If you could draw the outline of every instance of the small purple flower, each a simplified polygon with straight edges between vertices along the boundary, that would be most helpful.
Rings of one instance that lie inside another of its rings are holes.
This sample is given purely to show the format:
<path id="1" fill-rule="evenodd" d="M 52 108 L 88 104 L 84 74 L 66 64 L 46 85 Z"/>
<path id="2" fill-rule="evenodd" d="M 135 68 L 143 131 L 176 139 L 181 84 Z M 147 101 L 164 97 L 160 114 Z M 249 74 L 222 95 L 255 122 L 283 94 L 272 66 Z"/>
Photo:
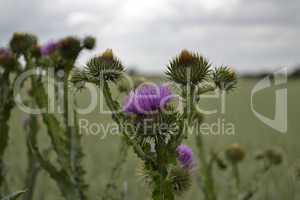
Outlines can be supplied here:
<path id="1" fill-rule="evenodd" d="M 193 168 L 194 166 L 193 156 L 193 152 L 191 148 L 183 144 L 180 144 L 176 149 L 177 155 L 177 159 L 181 165 L 182 168 L 189 170 Z"/>
<path id="2" fill-rule="evenodd" d="M 14 55 L 13 54 L 10 50 L 4 48 L 0 48 L 0 65 L 8 66 L 12 64 L 13 64 Z"/>
<path id="3" fill-rule="evenodd" d="M 48 43 L 47 44 L 41 47 L 41 53 L 43 56 L 47 56 L 51 54 L 58 49 L 59 45 L 57 42 L 54 42 L 52 41 Z"/>
<path id="4" fill-rule="evenodd" d="M 9 50 L 4 48 L 0 48 L 0 58 L 3 59 L 9 59 L 13 56 L 11 51 L 9 51 Z"/>
<path id="5" fill-rule="evenodd" d="M 129 95 L 125 98 L 125 102 L 123 107 L 123 111 L 129 114 L 131 113 L 140 115 L 147 114 L 164 109 L 167 103 L 169 103 L 172 98 L 172 94 L 168 86 L 164 85 L 161 85 L 145 84 L 133 91 L 131 91 Z"/>

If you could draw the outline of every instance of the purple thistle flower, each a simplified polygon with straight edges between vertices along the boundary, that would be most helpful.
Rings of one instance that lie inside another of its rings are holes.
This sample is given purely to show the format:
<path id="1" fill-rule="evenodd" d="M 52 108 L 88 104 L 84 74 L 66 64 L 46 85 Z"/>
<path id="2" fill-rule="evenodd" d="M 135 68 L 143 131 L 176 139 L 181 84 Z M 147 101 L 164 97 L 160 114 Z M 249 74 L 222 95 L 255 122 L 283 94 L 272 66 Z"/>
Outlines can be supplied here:
<path id="1" fill-rule="evenodd" d="M 189 170 L 193 168 L 194 166 L 193 156 L 193 152 L 191 148 L 186 145 L 182 144 L 176 148 L 177 155 L 177 159 L 181 165 L 182 168 Z"/>
<path id="2" fill-rule="evenodd" d="M 156 86 L 158 85 L 155 85 L 145 84 L 135 90 L 130 92 L 128 96 L 125 98 L 125 102 L 123 107 L 123 111 L 129 114 L 130 113 L 141 115 L 151 113 L 164 109 L 167 104 L 168 103 L 169 103 L 172 98 L 172 94 L 168 86 L 164 85 Z"/>
<path id="3" fill-rule="evenodd" d="M 9 51 L 9 50 L 4 48 L 0 48 L 0 58 L 3 59 L 9 59 L 13 56 L 11 51 Z"/>
<path id="4" fill-rule="evenodd" d="M 41 53 L 43 56 L 47 56 L 51 54 L 58 49 L 59 45 L 57 42 L 54 42 L 52 41 L 48 43 L 47 44 L 41 47 Z"/>

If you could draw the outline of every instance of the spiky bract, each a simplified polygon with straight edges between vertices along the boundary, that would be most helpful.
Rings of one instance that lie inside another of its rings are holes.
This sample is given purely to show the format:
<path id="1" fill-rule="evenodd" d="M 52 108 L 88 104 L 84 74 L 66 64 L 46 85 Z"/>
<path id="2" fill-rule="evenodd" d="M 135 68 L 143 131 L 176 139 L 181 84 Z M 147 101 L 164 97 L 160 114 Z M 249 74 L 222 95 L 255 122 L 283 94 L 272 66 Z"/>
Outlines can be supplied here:
<path id="1" fill-rule="evenodd" d="M 209 74 L 211 65 L 210 64 L 207 59 L 200 55 L 199 54 L 190 52 L 186 50 L 183 50 L 178 57 L 177 57 L 170 61 L 169 65 L 167 66 L 167 70 L 166 74 L 169 78 L 171 80 L 177 83 L 185 85 L 187 84 L 191 84 L 196 85 L 203 81 L 207 79 Z"/>
<path id="2" fill-rule="evenodd" d="M 228 67 L 226 67 L 222 66 L 222 67 L 217 68 L 213 71 L 212 76 L 213 76 L 213 80 L 218 88 L 222 90 L 227 90 L 227 91 L 231 90 L 235 88 L 237 83 L 237 79 L 236 75 L 234 71 Z"/>
<path id="3" fill-rule="evenodd" d="M 172 188 L 175 194 L 177 195 L 181 195 L 185 192 L 190 188 L 192 182 L 191 179 L 191 174 L 186 170 L 179 167 L 178 167 L 171 169 L 169 177 L 170 183 L 171 181 Z"/>
<path id="4" fill-rule="evenodd" d="M 10 42 L 10 46 L 11 50 L 17 54 L 25 54 L 30 51 L 33 47 L 33 46 L 37 45 L 37 38 L 35 35 L 27 33 L 14 33 L 12 38 Z"/>

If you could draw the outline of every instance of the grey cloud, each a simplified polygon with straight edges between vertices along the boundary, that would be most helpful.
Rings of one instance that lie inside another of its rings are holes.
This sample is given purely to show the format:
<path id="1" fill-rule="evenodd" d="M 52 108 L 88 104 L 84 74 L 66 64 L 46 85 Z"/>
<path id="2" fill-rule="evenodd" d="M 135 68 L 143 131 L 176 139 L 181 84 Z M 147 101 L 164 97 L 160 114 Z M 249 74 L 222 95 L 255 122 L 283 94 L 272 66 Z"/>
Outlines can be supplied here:
<path id="1" fill-rule="evenodd" d="M 236 4 L 229 4 L 225 7 L 212 10 L 204 9 L 197 0 L 187 1 L 176 0 L 143 2 L 134 0 L 122 1 L 107 1 L 103 2 L 95 0 L 77 1 L 65 1 L 59 0 L 47 1 L 29 0 L 25 1 L 13 0 L 1 0 L 0 15 L 0 44 L 3 45 L 13 31 L 29 31 L 38 34 L 42 40 L 53 39 L 70 34 L 84 35 L 91 34 L 97 36 L 99 43 L 98 51 L 107 48 L 113 48 L 124 62 L 128 65 L 134 64 L 141 66 L 140 70 L 162 72 L 169 59 L 175 55 L 183 48 L 199 51 L 212 60 L 217 65 L 226 64 L 234 66 L 238 71 L 246 71 L 259 70 L 263 67 L 270 69 L 284 65 L 293 65 L 300 62 L 300 42 L 298 38 L 300 33 L 300 18 L 297 13 L 300 7 L 300 2 L 296 0 L 285 1 L 281 0 L 237 0 Z M 89 55 L 84 54 L 81 60 L 84 61 Z"/>

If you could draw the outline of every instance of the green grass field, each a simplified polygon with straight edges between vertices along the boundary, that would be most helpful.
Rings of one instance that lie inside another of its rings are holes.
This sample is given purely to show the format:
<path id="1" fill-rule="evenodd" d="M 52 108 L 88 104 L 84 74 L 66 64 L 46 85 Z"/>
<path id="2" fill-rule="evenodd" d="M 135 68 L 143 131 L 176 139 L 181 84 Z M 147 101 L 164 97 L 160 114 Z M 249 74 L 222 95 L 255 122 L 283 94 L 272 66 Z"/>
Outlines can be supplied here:
<path id="1" fill-rule="evenodd" d="M 268 175 L 262 184 L 260 192 L 254 199 L 273 200 L 280 200 L 284 199 L 293 200 L 300 199 L 300 184 L 294 181 L 293 176 L 293 167 L 296 163 L 300 163 L 300 137 L 299 133 L 300 127 L 299 119 L 300 111 L 299 105 L 300 89 L 300 80 L 289 80 L 288 85 L 288 132 L 284 134 L 274 130 L 261 122 L 253 113 L 250 106 L 250 97 L 251 91 L 258 80 L 252 79 L 239 79 L 238 88 L 226 97 L 226 110 L 225 114 L 219 113 L 205 117 L 205 122 L 210 123 L 215 123 L 219 118 L 224 118 L 226 123 L 233 123 L 235 128 L 235 135 L 209 135 L 204 137 L 208 145 L 216 150 L 221 150 L 231 143 L 237 142 L 243 145 L 247 152 L 247 158 L 241 165 L 241 174 L 244 188 L 248 187 L 248 183 L 253 177 L 253 172 L 258 165 L 253 158 L 255 153 L 260 150 L 269 147 L 279 147 L 284 153 L 284 161 L 282 165 L 273 169 Z M 108 180 L 110 170 L 116 159 L 118 152 L 118 147 L 120 140 L 119 136 L 110 135 L 103 139 L 101 139 L 102 134 L 94 135 L 87 133 L 83 133 L 83 146 L 86 156 L 83 162 L 85 168 L 87 172 L 86 179 L 90 186 L 89 192 L 91 200 L 101 196 L 101 193 Z M 14 110 L 10 124 L 11 126 L 9 146 L 6 152 L 5 157 L 8 167 L 8 179 L 11 190 L 15 190 L 22 189 L 26 171 L 26 151 L 25 136 L 23 132 L 22 124 L 23 120 L 26 115 L 18 110 Z M 127 189 L 126 195 L 126 199 L 130 200 L 137 199 L 147 199 L 151 196 L 147 186 L 143 182 L 136 172 L 138 164 L 138 160 L 131 150 L 128 159 L 119 182 L 121 188 Z M 35 200 L 58 200 L 62 199 L 54 181 L 49 178 L 46 172 L 42 172 L 39 176 L 37 186 L 35 192 Z M 254 98 L 254 105 L 257 110 L 267 116 L 271 117 L 274 115 L 275 97 L 275 88 L 269 88 L 256 94 Z M 230 180 L 227 172 L 218 172 L 214 175 L 219 178 L 217 187 L 219 191 L 220 199 L 227 199 L 226 192 L 230 186 Z M 111 121 L 109 116 L 101 115 L 95 110 L 90 114 L 79 117 L 87 120 L 91 123 L 107 123 Z M 181 198 L 183 199 L 201 199 L 201 189 L 197 181 L 197 177 L 195 174 L 195 180 L 192 189 Z M 216 108 L 220 111 L 220 101 L 213 99 L 204 99 L 202 103 L 203 109 Z M 45 133 L 45 128 L 43 127 L 40 132 L 39 138 L 40 146 L 47 148 L 49 141 Z M 80 94 L 79 101 L 81 105 L 86 105 L 88 101 L 88 93 L 84 91 Z M 197 150 L 194 145 L 194 136 L 191 136 L 186 142 L 192 146 L 196 156 Z M 295 191 L 298 191 L 298 196 L 294 195 Z M 197 164 L 201 167 L 201 162 Z"/>

